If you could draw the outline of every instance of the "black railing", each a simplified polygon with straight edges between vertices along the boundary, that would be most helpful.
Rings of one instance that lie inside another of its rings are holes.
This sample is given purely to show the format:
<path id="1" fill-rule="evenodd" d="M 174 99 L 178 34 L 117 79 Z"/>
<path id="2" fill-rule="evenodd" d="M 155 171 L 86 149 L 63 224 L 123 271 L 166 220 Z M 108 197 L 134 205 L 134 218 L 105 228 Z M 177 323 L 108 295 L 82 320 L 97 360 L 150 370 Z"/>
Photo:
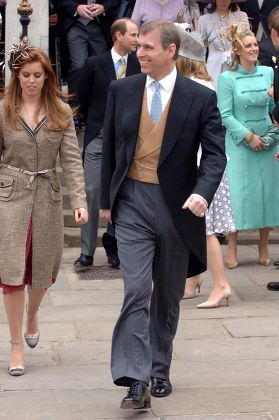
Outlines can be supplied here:
<path id="1" fill-rule="evenodd" d="M 21 16 L 19 20 L 22 26 L 22 32 L 20 36 L 20 40 L 24 42 L 28 42 L 28 26 L 30 22 L 30 18 L 29 17 L 33 12 L 33 10 L 30 3 L 26 0 L 21 0 L 21 1 L 17 9 L 17 13 Z"/>

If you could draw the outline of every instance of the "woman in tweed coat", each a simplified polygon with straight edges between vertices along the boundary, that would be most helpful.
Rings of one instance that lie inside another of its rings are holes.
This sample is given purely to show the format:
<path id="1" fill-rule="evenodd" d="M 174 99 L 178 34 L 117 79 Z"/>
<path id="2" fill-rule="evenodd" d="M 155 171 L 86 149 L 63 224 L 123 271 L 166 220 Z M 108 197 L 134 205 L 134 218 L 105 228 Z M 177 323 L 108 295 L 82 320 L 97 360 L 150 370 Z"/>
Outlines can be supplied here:
<path id="1" fill-rule="evenodd" d="M 44 52 L 37 48 L 26 45 L 15 45 L 11 51 L 9 64 L 12 74 L 6 95 L 0 106 L 0 279 L 9 326 L 11 339 L 11 352 L 9 373 L 15 377 L 24 374 L 24 348 L 22 336 L 22 329 L 24 306 L 24 287 L 28 283 L 28 295 L 26 331 L 24 335 L 26 343 L 31 347 L 35 347 L 39 340 L 37 312 L 46 290 L 56 280 L 62 255 L 63 245 L 63 222 L 61 189 L 55 168 L 58 155 L 68 188 L 76 223 L 86 223 L 87 219 L 86 201 L 82 165 L 72 117 L 71 109 L 59 99 L 55 78 L 49 59 Z"/>

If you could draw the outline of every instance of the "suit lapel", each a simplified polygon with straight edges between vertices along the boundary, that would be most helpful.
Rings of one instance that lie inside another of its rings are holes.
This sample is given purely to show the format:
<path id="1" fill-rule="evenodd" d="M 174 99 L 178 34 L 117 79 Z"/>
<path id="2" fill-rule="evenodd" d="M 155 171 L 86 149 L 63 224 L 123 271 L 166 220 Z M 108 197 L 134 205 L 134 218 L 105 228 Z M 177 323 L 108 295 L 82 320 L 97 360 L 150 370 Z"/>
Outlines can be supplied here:
<path id="1" fill-rule="evenodd" d="M 259 10 L 262 11 L 267 4 L 268 0 L 263 0 L 262 5 L 263 6 L 259 7 Z"/>
<path id="2" fill-rule="evenodd" d="M 179 73 L 178 73 L 171 100 L 165 129 L 159 161 L 158 167 L 160 167 L 173 148 L 176 142 L 185 122 L 189 115 L 193 98 L 193 95 L 188 86 L 187 79 Z"/>
<path id="3" fill-rule="evenodd" d="M 122 118 L 122 126 L 123 128 L 122 133 L 126 143 L 126 152 L 127 162 L 130 163 L 133 156 L 136 144 L 139 125 L 141 115 L 142 101 L 145 86 L 146 76 L 142 74 L 135 78 L 133 76 L 127 79 L 127 84 L 123 96 L 125 101 L 124 106 Z M 129 84 L 128 80 L 131 81 Z"/>
<path id="4" fill-rule="evenodd" d="M 109 52 L 107 52 L 105 59 L 102 66 L 104 70 L 104 72 L 110 81 L 111 80 L 116 80 L 116 76 L 114 64 L 112 58 L 110 50 Z"/>
<path id="5" fill-rule="evenodd" d="M 134 57 L 131 53 L 129 54 L 128 55 L 127 63 L 126 76 L 132 75 L 130 74 L 134 74 L 135 68 L 135 63 L 136 57 Z"/>

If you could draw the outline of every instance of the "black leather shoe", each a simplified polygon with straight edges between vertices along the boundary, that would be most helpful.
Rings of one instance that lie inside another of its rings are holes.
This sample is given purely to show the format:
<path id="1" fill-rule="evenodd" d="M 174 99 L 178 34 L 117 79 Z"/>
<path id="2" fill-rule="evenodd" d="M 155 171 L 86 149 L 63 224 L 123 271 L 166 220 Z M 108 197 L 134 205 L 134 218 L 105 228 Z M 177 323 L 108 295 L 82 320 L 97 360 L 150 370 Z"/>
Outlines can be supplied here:
<path id="1" fill-rule="evenodd" d="M 128 390 L 127 395 L 121 402 L 120 408 L 125 409 L 144 409 L 151 408 L 151 400 L 147 385 L 142 382 L 133 382 Z"/>
<path id="2" fill-rule="evenodd" d="M 81 254 L 79 258 L 74 262 L 74 265 L 78 268 L 86 268 L 92 265 L 93 263 L 93 257 L 83 254 Z"/>
<path id="3" fill-rule="evenodd" d="M 110 255 L 112 256 L 108 256 L 108 262 L 111 266 L 113 268 L 118 269 L 120 265 L 120 261 L 118 257 L 118 255 Z"/>
<path id="4" fill-rule="evenodd" d="M 108 263 L 112 265 L 110 266 L 113 268 L 119 268 L 120 263 L 118 255 L 117 244 L 116 238 L 113 236 L 105 232 L 103 235 L 102 240 L 103 246 L 106 252 L 106 254 L 108 258 Z"/>
<path id="5" fill-rule="evenodd" d="M 279 291 L 279 282 L 269 282 L 267 285 L 267 289 L 274 291 Z"/>
<path id="6" fill-rule="evenodd" d="M 169 380 L 170 379 L 165 379 L 154 377 L 152 377 L 151 380 L 151 388 L 150 392 L 152 396 L 157 397 L 165 397 L 171 394 L 172 390 L 172 386 Z"/>
<path id="7" fill-rule="evenodd" d="M 224 244 L 225 244 L 226 240 L 226 236 L 225 235 L 221 233 L 217 233 L 216 236 L 218 240 L 221 245 Z"/>
<path id="8" fill-rule="evenodd" d="M 274 266 L 279 267 L 279 260 L 278 260 L 273 263 Z"/>

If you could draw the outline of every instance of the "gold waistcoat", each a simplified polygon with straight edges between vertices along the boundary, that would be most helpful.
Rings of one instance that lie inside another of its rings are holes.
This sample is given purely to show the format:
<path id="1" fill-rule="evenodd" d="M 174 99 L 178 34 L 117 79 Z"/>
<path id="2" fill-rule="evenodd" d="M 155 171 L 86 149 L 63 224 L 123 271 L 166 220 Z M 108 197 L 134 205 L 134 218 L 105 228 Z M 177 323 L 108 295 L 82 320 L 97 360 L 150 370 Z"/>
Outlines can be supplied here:
<path id="1" fill-rule="evenodd" d="M 167 117 L 169 108 L 170 98 L 158 122 L 154 124 L 149 114 L 147 107 L 147 91 L 145 88 L 143 100 L 138 135 L 135 153 L 132 163 L 129 169 L 127 177 L 136 180 L 149 183 L 159 184 L 159 181 L 157 173 L 157 169 L 165 127 Z"/>

